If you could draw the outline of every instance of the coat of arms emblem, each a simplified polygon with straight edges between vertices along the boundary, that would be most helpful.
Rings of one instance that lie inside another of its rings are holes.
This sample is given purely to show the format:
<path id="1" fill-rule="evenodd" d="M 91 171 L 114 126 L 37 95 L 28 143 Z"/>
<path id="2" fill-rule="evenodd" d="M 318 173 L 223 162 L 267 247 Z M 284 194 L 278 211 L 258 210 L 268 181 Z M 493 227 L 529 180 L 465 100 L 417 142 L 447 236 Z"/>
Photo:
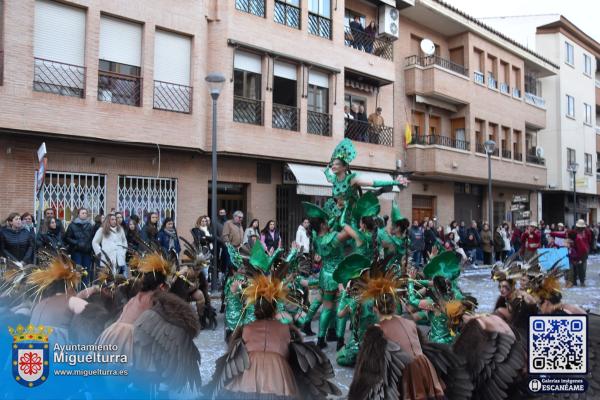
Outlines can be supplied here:
<path id="1" fill-rule="evenodd" d="M 9 326 L 9 332 L 13 336 L 12 351 L 12 374 L 15 381 L 26 387 L 33 387 L 38 386 L 45 382 L 49 376 L 49 347 L 48 338 L 52 332 L 52 328 L 47 328 L 43 326 L 34 327 L 32 324 L 25 328 L 18 324 L 16 330 Z"/>

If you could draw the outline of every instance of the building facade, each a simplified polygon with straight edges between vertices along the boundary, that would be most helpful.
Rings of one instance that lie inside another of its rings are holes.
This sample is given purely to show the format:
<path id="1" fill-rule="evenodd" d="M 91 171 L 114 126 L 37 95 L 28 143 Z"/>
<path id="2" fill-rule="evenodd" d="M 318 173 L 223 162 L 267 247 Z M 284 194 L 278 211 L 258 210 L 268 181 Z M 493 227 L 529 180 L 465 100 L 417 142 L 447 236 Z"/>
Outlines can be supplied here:
<path id="1" fill-rule="evenodd" d="M 335 145 L 345 136 L 354 141 L 359 155 L 352 167 L 377 179 L 389 179 L 400 173 L 410 173 L 414 182 L 407 191 L 384 194 L 384 213 L 397 195 L 407 215 L 436 217 L 445 223 L 452 219 L 487 219 L 483 186 L 487 178 L 487 160 L 481 146 L 488 137 L 500 145 L 492 158 L 495 214 L 498 221 L 538 218 L 538 190 L 547 186 L 544 161 L 530 154 L 540 130 L 546 126 L 546 112 L 542 104 L 526 96 L 524 76 L 531 69 L 541 76 L 556 74 L 557 66 L 437 0 L 401 1 L 385 0 L 221 0 L 154 2 L 151 8 L 141 1 L 93 0 L 0 0 L 0 186 L 0 214 L 52 206 L 67 223 L 77 207 L 89 207 L 94 215 L 114 209 L 142 217 L 152 210 L 175 218 L 181 234 L 186 234 L 199 216 L 210 211 L 211 103 L 204 77 L 211 71 L 221 71 L 226 77 L 217 105 L 219 167 L 217 187 L 219 207 L 246 212 L 247 219 L 279 220 L 289 243 L 302 215 L 301 200 L 320 202 L 332 192 L 321 173 Z M 49 159 L 39 202 L 35 191 L 36 149 L 45 141 Z M 436 55 L 424 58 L 418 47 L 424 37 L 436 43 Z M 510 210 L 515 196 L 528 214 L 513 215 Z M 413 140 L 405 145 L 405 124 L 412 126 Z M 367 28 L 372 21 L 386 26 Z"/>

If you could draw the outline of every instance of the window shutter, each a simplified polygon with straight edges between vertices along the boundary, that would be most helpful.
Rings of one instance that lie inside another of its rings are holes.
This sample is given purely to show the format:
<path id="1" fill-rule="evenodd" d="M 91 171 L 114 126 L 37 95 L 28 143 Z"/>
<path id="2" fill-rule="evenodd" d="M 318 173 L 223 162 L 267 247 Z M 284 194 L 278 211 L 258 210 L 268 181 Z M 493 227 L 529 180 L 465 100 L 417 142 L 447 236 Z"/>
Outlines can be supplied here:
<path id="1" fill-rule="evenodd" d="M 261 74 L 262 68 L 262 57 L 259 55 L 251 53 L 240 51 L 236 51 L 234 58 L 234 68 L 259 74 Z"/>
<path id="2" fill-rule="evenodd" d="M 99 58 L 105 60 L 133 66 L 141 67 L 142 26 L 139 24 L 107 16 L 102 16 L 100 30 L 100 43 Z"/>
<path id="3" fill-rule="evenodd" d="M 181 85 L 190 86 L 190 70 L 191 48 L 191 38 L 173 33 L 157 30 L 155 37 L 154 70 L 154 79 L 160 81 L 178 84 Z"/>
<path id="4" fill-rule="evenodd" d="M 326 73 L 321 72 L 317 71 L 310 71 L 309 76 L 309 84 L 314 85 L 325 88 L 329 88 L 329 75 Z"/>
<path id="5" fill-rule="evenodd" d="M 296 81 L 297 79 L 297 66 L 294 64 L 287 63 L 276 61 L 274 64 L 274 76 L 275 76 Z"/>

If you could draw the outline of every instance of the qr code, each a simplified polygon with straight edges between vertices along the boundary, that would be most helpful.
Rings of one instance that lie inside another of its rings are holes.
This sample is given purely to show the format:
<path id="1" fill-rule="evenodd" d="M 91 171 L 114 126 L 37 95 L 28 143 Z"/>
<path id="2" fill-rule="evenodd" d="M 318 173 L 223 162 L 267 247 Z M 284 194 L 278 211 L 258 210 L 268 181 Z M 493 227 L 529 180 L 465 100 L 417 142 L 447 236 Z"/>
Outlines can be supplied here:
<path id="1" fill-rule="evenodd" d="M 530 317 L 529 324 L 529 373 L 534 374 L 583 374 L 587 373 L 587 316 L 567 315 L 569 316 L 538 316 Z"/>

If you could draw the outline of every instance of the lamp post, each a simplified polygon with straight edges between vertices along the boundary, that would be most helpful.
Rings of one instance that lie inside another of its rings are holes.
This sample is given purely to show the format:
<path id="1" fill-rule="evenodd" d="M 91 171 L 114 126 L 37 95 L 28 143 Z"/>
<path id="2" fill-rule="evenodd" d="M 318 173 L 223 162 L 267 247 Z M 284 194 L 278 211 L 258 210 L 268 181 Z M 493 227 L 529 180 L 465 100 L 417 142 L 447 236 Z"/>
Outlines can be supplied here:
<path id="1" fill-rule="evenodd" d="M 216 291 L 218 287 L 217 285 L 218 277 L 218 261 L 217 232 L 216 228 L 217 218 L 217 100 L 220 94 L 223 85 L 225 81 L 223 74 L 216 72 L 210 72 L 205 79 L 208 85 L 209 93 L 212 99 L 212 156 L 211 199 L 211 223 L 213 227 L 213 266 L 211 282 L 211 291 Z"/>
<path id="2" fill-rule="evenodd" d="M 488 163 L 488 216 L 491 234 L 493 239 L 494 235 L 493 213 L 492 192 L 492 181 L 491 156 L 495 150 L 496 144 L 493 140 L 487 140 L 484 144 L 484 148 L 487 155 Z"/>
<path id="3" fill-rule="evenodd" d="M 578 163 L 574 162 L 568 165 L 568 166 L 567 170 L 573 174 L 573 200 L 574 208 L 573 206 L 574 220 L 574 224 L 576 223 L 577 219 L 577 212 L 576 191 L 576 174 L 579 166 Z"/>

